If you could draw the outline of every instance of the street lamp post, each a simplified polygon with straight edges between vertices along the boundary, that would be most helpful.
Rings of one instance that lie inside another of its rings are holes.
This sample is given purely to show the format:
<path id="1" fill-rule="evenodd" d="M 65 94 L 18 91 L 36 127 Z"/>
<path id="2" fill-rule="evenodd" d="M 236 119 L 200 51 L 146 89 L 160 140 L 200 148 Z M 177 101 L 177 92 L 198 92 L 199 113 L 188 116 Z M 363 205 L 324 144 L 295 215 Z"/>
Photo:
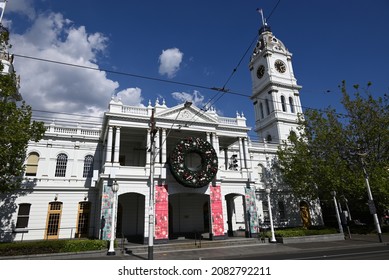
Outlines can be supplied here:
<path id="1" fill-rule="evenodd" d="M 331 191 L 331 195 L 333 196 L 334 204 L 336 212 L 337 222 L 338 222 L 339 232 L 343 234 L 344 233 L 342 225 L 340 216 L 337 202 L 336 197 L 336 193 L 335 191 Z"/>
<path id="2" fill-rule="evenodd" d="M 379 239 L 380 244 L 381 243 L 383 242 L 382 237 L 381 227 L 380 226 L 377 214 L 376 209 L 373 198 L 369 182 L 369 179 L 368 174 L 365 167 L 364 156 L 366 156 L 366 154 L 357 154 L 359 155 L 361 159 L 362 167 L 365 179 L 365 183 L 367 188 L 368 198 L 368 203 L 370 211 L 370 212 L 373 216 L 374 222 Z"/>
<path id="3" fill-rule="evenodd" d="M 274 243 L 276 240 L 274 230 L 273 220 L 272 215 L 272 211 L 270 197 L 270 192 L 271 192 L 270 188 L 268 188 L 264 191 L 266 191 L 268 203 L 269 213 L 270 224 L 271 232 L 271 237 L 270 242 Z"/>
<path id="4" fill-rule="evenodd" d="M 344 200 L 347 211 L 347 220 L 350 221 L 352 220 L 351 213 L 351 212 L 348 205 L 348 199 L 343 195 L 342 194 L 343 200 Z"/>
<path id="5" fill-rule="evenodd" d="M 115 180 L 112 185 L 113 197 L 112 209 L 111 222 L 111 233 L 109 249 L 107 253 L 107 255 L 116 255 L 114 247 L 115 233 L 116 207 L 116 196 L 119 189 L 119 185 L 116 180 Z"/>

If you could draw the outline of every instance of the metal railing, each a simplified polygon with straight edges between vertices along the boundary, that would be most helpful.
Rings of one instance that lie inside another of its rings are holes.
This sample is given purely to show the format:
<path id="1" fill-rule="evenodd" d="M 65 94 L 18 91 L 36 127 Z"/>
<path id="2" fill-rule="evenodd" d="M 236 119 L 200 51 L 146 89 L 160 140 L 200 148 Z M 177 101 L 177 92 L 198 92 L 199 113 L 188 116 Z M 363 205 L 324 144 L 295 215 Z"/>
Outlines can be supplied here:
<path id="1" fill-rule="evenodd" d="M 37 240 L 60 239 L 74 239 L 89 238 L 93 238 L 98 236 L 95 231 L 95 227 L 89 227 L 88 230 L 83 230 L 82 232 L 78 232 L 77 227 L 61 227 L 53 231 L 53 228 L 50 228 L 50 235 L 49 232 L 49 228 L 17 228 L 10 230 L 0 230 L 0 240 L 9 241 L 17 241 L 21 242 L 29 240 Z M 51 234 L 55 232 L 57 234 Z"/>

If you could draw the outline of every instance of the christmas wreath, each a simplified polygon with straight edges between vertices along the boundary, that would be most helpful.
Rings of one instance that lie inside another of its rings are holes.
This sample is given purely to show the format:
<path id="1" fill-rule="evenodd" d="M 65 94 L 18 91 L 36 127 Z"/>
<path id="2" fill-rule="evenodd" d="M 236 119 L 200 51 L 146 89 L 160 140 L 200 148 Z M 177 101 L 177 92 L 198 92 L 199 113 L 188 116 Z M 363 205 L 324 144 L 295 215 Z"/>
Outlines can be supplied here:
<path id="1" fill-rule="evenodd" d="M 218 169 L 218 161 L 216 152 L 210 143 L 199 138 L 190 137 L 181 140 L 176 146 L 169 156 L 169 165 L 172 173 L 176 180 L 185 186 L 195 188 L 199 188 L 204 186 L 212 181 L 216 174 Z M 201 167 L 195 170 L 189 169 L 185 162 L 185 158 L 191 153 L 195 153 L 201 157 Z"/>

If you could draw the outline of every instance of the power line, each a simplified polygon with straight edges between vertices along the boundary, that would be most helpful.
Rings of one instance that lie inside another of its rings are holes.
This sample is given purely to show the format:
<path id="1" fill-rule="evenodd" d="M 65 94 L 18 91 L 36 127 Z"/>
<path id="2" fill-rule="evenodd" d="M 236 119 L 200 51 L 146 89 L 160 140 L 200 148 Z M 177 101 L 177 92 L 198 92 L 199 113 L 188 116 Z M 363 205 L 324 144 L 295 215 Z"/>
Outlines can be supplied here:
<path id="1" fill-rule="evenodd" d="M 202 85 L 194 84 L 183 82 L 174 81 L 158 78 L 147 76 L 136 74 L 125 72 L 110 70 L 111 69 L 100 68 L 70 63 L 47 59 L 43 58 L 34 57 L 20 54 L 13 54 L 14 56 L 22 58 L 28 59 L 45 62 L 62 65 L 90 70 L 98 71 L 102 71 L 113 74 L 133 77 L 135 78 L 151 80 L 153 81 L 181 85 L 198 88 L 210 90 L 216 90 L 215 87 L 211 87 Z M 234 94 L 236 93 L 231 93 Z"/>
<path id="2" fill-rule="evenodd" d="M 278 1 L 274 7 L 273 8 L 269 15 L 266 19 L 266 21 L 268 21 L 277 8 L 281 0 L 278 0 Z"/>
<path id="3" fill-rule="evenodd" d="M 233 70 L 230 75 L 227 79 L 222 88 L 218 88 L 218 93 L 209 100 L 205 105 L 205 106 L 210 107 L 218 102 L 228 91 L 226 88 L 227 85 L 234 75 L 239 67 L 241 63 L 246 56 L 249 51 L 257 40 L 258 35 L 257 33 L 249 46 L 244 53 L 236 66 Z M 269 19 L 273 13 L 277 8 L 280 2 L 280 0 L 279 0 L 273 8 L 268 18 Z M 199 114 L 197 113 L 191 118 L 193 119 Z M 212 100 L 217 97 L 217 99 L 211 103 Z M 205 113 L 206 110 L 204 110 L 204 113 L 200 114 L 200 116 Z M 221 95 L 218 94 L 221 93 Z M 220 95 L 219 96 L 219 97 L 216 96 Z M 206 105 L 210 104 L 209 105 L 209 106 Z"/>
<path id="4" fill-rule="evenodd" d="M 101 68 L 99 68 L 69 63 L 47 59 L 18 54 L 14 54 L 14 56 L 27 59 L 56 64 L 84 69 L 96 71 L 106 71 L 104 72 L 120 75 L 129 76 L 142 79 L 152 80 L 157 82 L 161 82 L 188 86 L 198 88 L 215 91 L 226 93 L 238 96 L 247 98 L 251 98 L 251 95 L 229 90 L 229 89 L 215 87 L 211 87 L 197 84 L 181 82 L 174 81 L 152 77 L 136 74 L 125 72 L 117 71 Z M 310 110 L 314 110 L 326 113 L 328 110 L 317 109 L 305 106 L 301 106 L 302 109 Z M 282 102 L 277 100 L 273 100 L 274 103 L 282 104 Z M 257 98 L 257 99 L 265 102 L 266 98 Z M 348 116 L 344 114 L 338 113 L 336 114 L 342 116 Z M 51 113 L 57 113 L 56 111 Z"/>

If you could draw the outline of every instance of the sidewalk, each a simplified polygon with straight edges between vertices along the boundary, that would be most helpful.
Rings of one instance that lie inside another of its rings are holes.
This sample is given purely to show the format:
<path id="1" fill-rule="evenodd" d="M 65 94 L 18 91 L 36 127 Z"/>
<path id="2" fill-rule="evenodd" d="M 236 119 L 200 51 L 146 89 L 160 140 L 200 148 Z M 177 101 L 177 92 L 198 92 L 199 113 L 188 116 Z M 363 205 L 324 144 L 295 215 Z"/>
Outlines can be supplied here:
<path id="1" fill-rule="evenodd" d="M 381 244 L 385 246 L 389 245 L 389 235 L 383 235 L 383 243 L 379 243 L 378 235 L 355 235 L 351 236 L 353 238 L 340 241 L 316 242 L 288 244 L 272 243 L 257 243 L 241 245 L 238 244 L 234 245 L 206 248 L 178 249 L 173 251 L 169 250 L 163 251 L 154 251 L 154 260 L 188 260 L 211 259 L 231 259 L 243 256 L 258 255 L 263 255 L 281 253 L 289 253 L 302 251 L 323 250 L 347 248 L 353 248 L 375 246 Z M 52 254 L 0 258 L 0 259 L 10 259 L 61 260 L 145 260 L 149 257 L 147 252 L 132 254 L 126 254 L 117 249 L 115 256 L 106 256 L 107 250 L 99 251 L 74 253 Z"/>

